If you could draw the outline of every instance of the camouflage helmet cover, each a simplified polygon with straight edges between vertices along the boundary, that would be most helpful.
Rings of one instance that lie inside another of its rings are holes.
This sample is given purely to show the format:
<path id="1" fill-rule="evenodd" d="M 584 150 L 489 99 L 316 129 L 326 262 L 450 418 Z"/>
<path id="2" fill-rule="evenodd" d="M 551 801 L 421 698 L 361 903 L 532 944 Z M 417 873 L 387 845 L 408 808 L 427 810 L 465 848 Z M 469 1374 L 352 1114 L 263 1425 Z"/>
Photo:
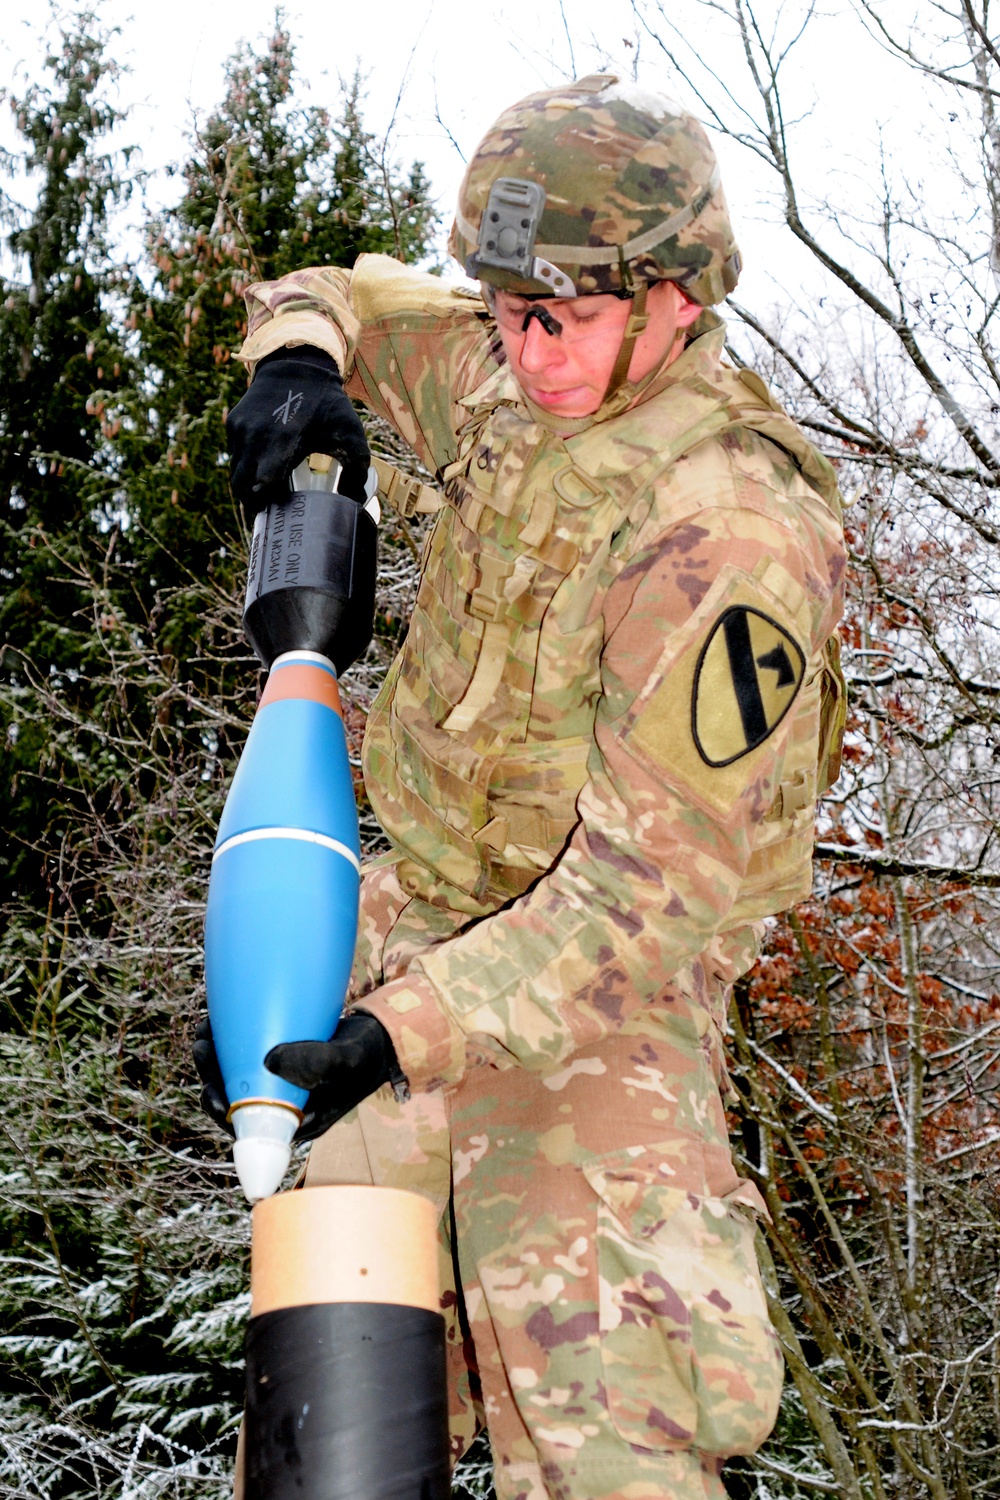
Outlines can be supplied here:
<path id="1" fill-rule="evenodd" d="M 721 301 L 736 285 L 740 263 L 714 153 L 702 124 L 677 104 L 606 74 L 591 77 L 530 95 L 502 113 L 474 152 L 462 184 L 448 248 L 471 275 L 514 292 L 552 294 L 552 283 L 477 262 L 480 227 L 491 192 L 498 179 L 526 180 L 544 189 L 544 202 L 536 230 L 532 256 L 569 276 L 576 294 L 628 290 L 634 281 L 676 280 L 691 300 L 705 306 Z"/>

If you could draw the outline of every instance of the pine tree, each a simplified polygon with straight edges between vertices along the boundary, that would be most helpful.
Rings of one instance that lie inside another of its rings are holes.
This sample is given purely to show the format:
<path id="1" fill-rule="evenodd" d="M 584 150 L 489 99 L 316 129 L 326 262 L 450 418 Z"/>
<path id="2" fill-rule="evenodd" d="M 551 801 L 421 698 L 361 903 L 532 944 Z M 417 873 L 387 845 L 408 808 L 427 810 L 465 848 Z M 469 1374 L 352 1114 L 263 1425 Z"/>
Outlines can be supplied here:
<path id="1" fill-rule="evenodd" d="M 106 95 L 117 68 L 105 55 L 107 36 L 84 14 L 77 30 L 62 32 L 58 50 L 46 57 L 47 81 L 30 86 L 21 98 L 6 96 L 24 145 L 15 164 L 37 188 L 36 205 L 25 213 L 4 192 L 0 197 L 4 217 L 14 225 L 6 240 L 21 278 L 2 282 L 3 302 L 0 319 L 0 504 L 5 521 L 14 528 L 36 523 L 57 532 L 80 521 L 88 490 L 87 469 L 102 445 L 100 417 L 88 408 L 94 370 L 119 377 L 122 350 L 107 311 L 107 297 L 122 286 L 122 272 L 114 267 L 107 243 L 108 212 L 129 192 L 121 174 L 124 163 L 100 147 L 122 117 Z"/>
<path id="2" fill-rule="evenodd" d="M 127 380 L 127 361 L 109 309 L 126 275 L 108 253 L 108 212 L 128 195 L 125 160 L 106 149 L 107 137 L 121 118 L 107 95 L 116 70 L 106 53 L 107 36 L 85 12 L 45 59 L 46 77 L 19 97 L 7 95 L 23 147 L 6 166 L 23 172 L 37 195 L 32 209 L 22 209 L 4 192 L 0 199 L 15 276 L 0 283 L 0 673 L 15 694 L 24 691 L 28 662 L 41 674 L 81 672 L 88 648 L 73 619 L 80 597 L 65 578 L 75 565 L 83 539 L 94 534 L 94 514 L 108 504 L 111 480 L 104 456 L 113 433 L 90 400 L 95 380 Z M 0 852 L 0 892 L 44 888 L 43 864 L 31 847 L 45 822 L 46 796 L 35 775 L 49 753 L 45 740 L 26 723 L 20 734 L 7 706 L 0 711 L 0 784 L 13 806 Z M 59 541 L 55 550 L 43 545 L 46 537 Z"/>
<path id="3" fill-rule="evenodd" d="M 244 45 L 229 62 L 225 100 L 197 135 L 196 149 L 183 168 L 184 196 L 151 230 L 152 285 L 137 298 L 131 316 L 144 375 L 143 406 L 136 422 L 129 496 L 134 522 L 133 553 L 151 588 L 179 590 L 157 635 L 171 655 L 181 658 L 198 625 L 182 592 L 209 567 L 225 572 L 241 540 L 241 526 L 228 489 L 224 418 L 246 388 L 246 371 L 232 356 L 246 332 L 243 292 L 252 281 L 273 279 L 309 262 L 350 267 L 361 252 L 379 251 L 410 259 L 425 255 L 434 221 L 421 166 L 415 163 L 406 176 L 385 167 L 375 139 L 364 129 L 360 112 L 360 80 L 353 79 L 336 126 L 325 110 L 299 107 L 294 100 L 294 54 L 289 33 L 279 25 L 265 52 L 258 55 Z"/>

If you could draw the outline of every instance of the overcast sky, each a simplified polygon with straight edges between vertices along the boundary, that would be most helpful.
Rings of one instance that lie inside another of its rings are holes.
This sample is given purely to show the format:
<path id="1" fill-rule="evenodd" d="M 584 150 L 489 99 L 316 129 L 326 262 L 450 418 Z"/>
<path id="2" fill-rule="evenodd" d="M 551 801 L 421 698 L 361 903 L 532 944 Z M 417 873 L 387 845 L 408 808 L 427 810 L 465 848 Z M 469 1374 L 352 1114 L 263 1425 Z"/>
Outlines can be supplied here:
<path id="1" fill-rule="evenodd" d="M 365 124 L 380 135 L 394 117 L 395 156 L 425 161 L 443 217 L 448 221 L 463 165 L 449 134 L 468 153 L 500 108 L 530 90 L 609 65 L 663 92 L 693 102 L 656 43 L 638 25 L 625 0 L 364 0 L 288 4 L 285 17 L 295 39 L 303 97 L 338 108 L 340 79 L 360 64 L 366 80 Z M 259 40 L 273 31 L 273 0 L 246 0 L 224 8 L 199 0 L 172 0 L 154 5 L 137 0 L 105 0 L 94 7 L 106 22 L 121 28 L 112 53 L 127 70 L 120 83 L 120 102 L 133 108 L 123 137 L 140 145 L 145 168 L 158 169 L 183 158 L 193 113 L 209 110 L 221 97 L 224 61 L 241 39 Z M 808 162 L 820 182 L 872 176 L 873 144 L 880 135 L 896 153 L 912 150 L 914 120 L 919 114 L 919 85 L 866 38 L 848 0 L 832 0 L 796 49 L 787 84 L 792 112 L 803 117 L 794 137 L 800 160 Z M 748 264 L 741 293 L 757 303 L 773 301 L 783 281 L 798 274 L 793 255 L 777 269 L 774 242 L 762 228 L 771 180 L 738 146 L 721 142 L 722 171 Z M 4 0 L 4 33 L 0 49 L 0 69 L 16 91 L 39 69 L 38 19 L 46 14 L 41 0 Z M 695 0 L 671 0 L 668 12 L 726 78 L 743 76 L 742 61 L 723 23 Z M 886 8 L 902 25 L 933 0 L 888 0 Z M 155 202 L 176 198 L 178 186 L 160 177 L 150 191 Z M 786 19 L 805 12 L 802 0 L 784 6 Z M 771 0 L 760 0 L 763 12 L 776 10 Z"/>

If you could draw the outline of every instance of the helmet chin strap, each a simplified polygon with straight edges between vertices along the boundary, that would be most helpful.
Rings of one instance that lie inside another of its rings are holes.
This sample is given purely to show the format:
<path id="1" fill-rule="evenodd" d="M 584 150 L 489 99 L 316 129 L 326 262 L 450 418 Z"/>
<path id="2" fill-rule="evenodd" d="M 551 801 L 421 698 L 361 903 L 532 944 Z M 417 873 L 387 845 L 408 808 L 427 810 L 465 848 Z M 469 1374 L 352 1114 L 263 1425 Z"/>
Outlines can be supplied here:
<path id="1" fill-rule="evenodd" d="M 636 342 L 648 325 L 649 317 L 645 310 L 649 283 L 640 279 L 630 303 L 629 316 L 624 329 L 621 345 L 601 403 L 603 407 L 626 381 Z"/>

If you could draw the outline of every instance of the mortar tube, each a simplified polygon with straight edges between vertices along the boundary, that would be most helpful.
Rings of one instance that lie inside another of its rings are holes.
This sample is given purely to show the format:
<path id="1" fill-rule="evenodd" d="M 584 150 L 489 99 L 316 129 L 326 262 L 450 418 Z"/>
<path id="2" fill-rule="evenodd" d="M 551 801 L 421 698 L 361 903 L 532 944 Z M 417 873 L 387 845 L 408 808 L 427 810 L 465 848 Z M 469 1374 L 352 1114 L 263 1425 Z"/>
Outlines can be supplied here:
<path id="1" fill-rule="evenodd" d="M 334 1186 L 304 1189 L 263 1199 L 253 1210 L 250 1319 L 246 1340 L 246 1406 L 243 1479 L 244 1500 L 448 1500 L 450 1489 L 444 1319 L 440 1311 L 437 1269 L 437 1210 L 430 1200 L 403 1190 L 365 1186 Z"/>

